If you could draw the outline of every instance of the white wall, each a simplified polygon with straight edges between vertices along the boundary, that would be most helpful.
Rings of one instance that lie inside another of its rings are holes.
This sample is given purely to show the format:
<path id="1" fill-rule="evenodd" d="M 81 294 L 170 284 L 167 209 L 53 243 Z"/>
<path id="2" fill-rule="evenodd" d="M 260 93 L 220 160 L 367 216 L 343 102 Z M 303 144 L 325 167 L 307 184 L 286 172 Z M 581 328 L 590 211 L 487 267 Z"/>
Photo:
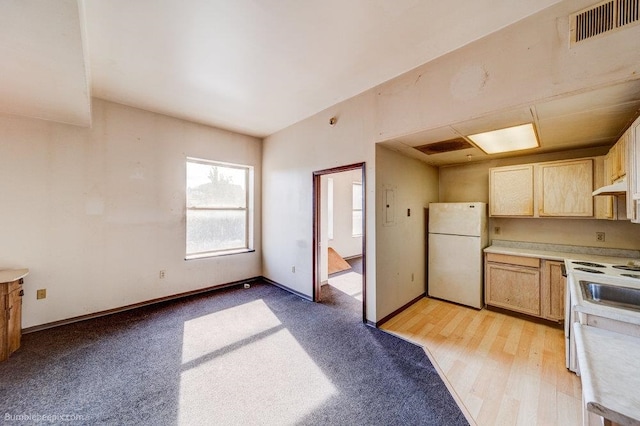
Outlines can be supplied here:
<path id="1" fill-rule="evenodd" d="M 263 149 L 263 197 L 265 201 L 263 208 L 263 269 L 266 277 L 305 295 L 311 297 L 313 280 L 312 231 L 312 206 L 313 172 L 356 163 L 366 162 L 366 210 L 372 212 L 374 208 L 375 168 L 375 149 L 372 143 L 373 127 L 372 92 L 368 92 L 333 107 L 265 139 Z M 375 312 L 375 257 L 375 228 L 372 215 L 367 221 L 366 227 L 367 239 L 367 317 L 373 320 Z M 339 117 L 336 126 L 330 126 L 328 120 L 333 116 Z M 292 266 L 296 266 L 296 273 L 291 272 Z"/>
<path id="2" fill-rule="evenodd" d="M 23 306 L 23 327 L 29 327 L 175 294 L 261 275 L 261 140 L 115 104 L 94 99 L 91 129 L 0 115 L 0 192 L 3 202 L 0 211 L 0 268 L 25 267 L 31 271 L 25 280 Z M 255 169 L 255 252 L 207 259 L 185 261 L 185 156 L 252 165 Z M 47 288 L 47 299 L 36 300 L 36 289 Z M 166 270 L 166 279 L 159 280 L 160 269 Z"/>
<path id="3" fill-rule="evenodd" d="M 344 258 L 358 256 L 362 254 L 362 236 L 354 237 L 352 234 L 352 185 L 356 182 L 362 183 L 362 173 L 359 169 L 354 171 L 344 172 L 328 175 L 329 177 L 333 178 L 334 186 L 334 228 L 333 239 L 329 239 L 328 246 L 331 247 Z"/>
<path id="4" fill-rule="evenodd" d="M 426 292 L 426 225 L 424 208 L 431 202 L 438 202 L 438 170 L 419 161 L 407 158 L 402 155 L 379 146 L 376 149 L 376 194 L 377 198 L 376 209 L 378 219 L 376 223 L 376 267 L 377 275 L 376 280 L 379 285 L 377 293 L 377 319 L 383 318 Z M 386 188 L 394 191 L 394 202 L 390 205 L 393 210 L 393 221 L 383 221 L 386 204 L 383 192 Z"/>

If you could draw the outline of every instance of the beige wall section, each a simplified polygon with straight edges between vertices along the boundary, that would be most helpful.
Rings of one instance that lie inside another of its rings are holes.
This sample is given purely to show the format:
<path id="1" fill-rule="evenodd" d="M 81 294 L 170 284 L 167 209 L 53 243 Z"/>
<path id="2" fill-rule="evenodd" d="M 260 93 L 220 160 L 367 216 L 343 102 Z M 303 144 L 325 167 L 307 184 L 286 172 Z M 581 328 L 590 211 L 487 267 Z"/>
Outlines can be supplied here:
<path id="1" fill-rule="evenodd" d="M 0 116 L 0 192 L 3 197 L 3 207 L 0 211 L 1 234 L 0 267 L 28 267 L 31 273 L 25 280 L 23 327 L 29 327 L 171 295 L 261 275 L 261 144 L 261 140 L 95 99 L 93 106 L 93 127 L 89 129 L 24 118 Z M 185 261 L 185 156 L 252 165 L 255 169 L 255 252 L 207 259 Z M 36 300 L 36 289 L 47 288 L 47 299 Z M 159 270 L 166 270 L 166 279 L 159 279 Z"/>
<path id="2" fill-rule="evenodd" d="M 426 232 L 424 208 L 431 202 L 438 202 L 438 170 L 419 161 L 404 156 L 380 146 L 376 147 L 376 232 L 377 242 L 376 247 L 377 321 L 383 318 L 426 292 L 426 258 L 425 247 Z M 391 206 L 393 217 L 386 220 L 384 190 L 392 190 L 394 194 Z M 409 208 L 412 215 L 406 216 Z"/>
<path id="3" fill-rule="evenodd" d="M 592 0 L 574 0 L 561 2 L 525 19 L 419 67 L 379 86 L 376 90 L 376 141 L 383 141 L 396 137 L 465 121 L 518 106 L 528 106 L 531 102 L 633 79 L 637 79 L 640 71 L 639 48 L 627 40 L 640 39 L 640 26 L 630 27 L 569 49 L 569 14 L 596 3 Z M 514 61 L 513 57 L 524 58 L 522 52 L 527 52 L 525 60 Z"/>
<path id="4" fill-rule="evenodd" d="M 266 138 L 263 147 L 263 197 L 265 201 L 263 208 L 263 264 L 264 276 L 306 296 L 311 296 L 313 291 L 313 246 L 312 216 L 313 198 L 313 172 L 361 162 L 366 163 L 367 265 L 367 318 L 375 322 L 375 214 L 375 146 L 373 142 L 373 91 L 350 99 Z M 329 118 L 337 116 L 337 124 L 329 126 Z"/>
<path id="5" fill-rule="evenodd" d="M 582 219 L 538 219 L 516 218 L 490 218 L 489 223 L 490 239 L 562 244 L 609 248 L 640 249 L 640 225 L 632 224 L 628 221 L 617 221 Z M 541 155 L 527 156 L 466 164 L 440 168 L 440 198 L 442 202 L 479 201 L 488 202 L 489 168 L 509 165 L 595 156 L 605 154 L 608 148 L 596 148 Z M 605 232 L 605 242 L 596 241 L 596 232 Z M 499 235 L 494 231 L 497 226 L 501 229 Z"/>

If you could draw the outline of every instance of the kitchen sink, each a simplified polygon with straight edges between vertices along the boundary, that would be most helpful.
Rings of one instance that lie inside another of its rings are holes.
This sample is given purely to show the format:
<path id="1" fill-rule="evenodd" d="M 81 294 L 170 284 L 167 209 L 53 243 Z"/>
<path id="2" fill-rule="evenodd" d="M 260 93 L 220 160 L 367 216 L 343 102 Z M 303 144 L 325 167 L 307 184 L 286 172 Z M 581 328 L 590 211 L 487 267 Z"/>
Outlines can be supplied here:
<path id="1" fill-rule="evenodd" d="M 635 288 L 612 285 L 580 280 L 580 285 L 583 297 L 586 300 L 604 305 L 625 309 L 640 311 L 640 288 Z"/>

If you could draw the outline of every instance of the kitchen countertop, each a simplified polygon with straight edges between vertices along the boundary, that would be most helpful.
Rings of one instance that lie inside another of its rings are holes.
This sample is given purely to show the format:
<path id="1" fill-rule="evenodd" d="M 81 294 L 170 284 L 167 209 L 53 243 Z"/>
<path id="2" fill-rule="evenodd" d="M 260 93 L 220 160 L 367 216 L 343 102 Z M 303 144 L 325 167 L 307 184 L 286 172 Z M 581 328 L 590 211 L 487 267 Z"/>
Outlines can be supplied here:
<path id="1" fill-rule="evenodd" d="M 581 374 L 583 397 L 584 402 L 588 410 L 598 415 L 621 424 L 627 424 L 640 425 L 640 376 L 636 374 L 638 361 L 640 357 L 640 338 L 629 336 L 606 330 L 575 323 L 574 327 L 578 358 Z"/>
<path id="2" fill-rule="evenodd" d="M 491 253 L 529 257 L 534 257 L 548 260 L 561 261 L 568 259 L 597 262 L 612 263 L 621 263 L 628 264 L 629 262 L 640 265 L 640 251 L 636 250 L 618 249 L 575 246 L 554 244 L 519 242 L 515 241 L 494 240 L 491 246 L 484 249 L 484 253 Z"/>
<path id="3" fill-rule="evenodd" d="M 484 253 L 491 253 L 527 257 L 532 257 L 556 261 L 563 261 L 567 259 L 594 262 L 618 264 L 640 265 L 640 251 L 636 250 L 587 247 L 553 244 L 535 243 L 495 240 L 492 245 L 484 249 Z M 595 278 L 593 274 L 576 271 L 568 275 L 568 289 L 571 293 L 572 308 L 579 312 L 631 323 L 640 325 L 640 311 L 634 311 L 606 306 L 584 300 L 579 285 L 580 280 L 593 280 L 601 283 L 640 288 L 640 281 L 634 282 L 616 277 L 600 275 Z"/>
<path id="4" fill-rule="evenodd" d="M 0 283 L 12 282 L 24 277 L 29 273 L 29 270 L 25 268 L 26 269 L 0 269 Z"/>

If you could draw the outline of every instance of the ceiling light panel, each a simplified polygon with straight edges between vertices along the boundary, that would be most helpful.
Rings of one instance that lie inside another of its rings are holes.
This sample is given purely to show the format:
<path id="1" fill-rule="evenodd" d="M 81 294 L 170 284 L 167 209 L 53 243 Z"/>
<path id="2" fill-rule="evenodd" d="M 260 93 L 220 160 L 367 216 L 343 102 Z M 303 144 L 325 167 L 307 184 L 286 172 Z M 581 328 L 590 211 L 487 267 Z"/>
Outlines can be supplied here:
<path id="1" fill-rule="evenodd" d="M 478 147 L 488 154 L 492 154 L 530 149 L 539 147 L 539 143 L 532 123 L 526 124 L 468 136 Z"/>

